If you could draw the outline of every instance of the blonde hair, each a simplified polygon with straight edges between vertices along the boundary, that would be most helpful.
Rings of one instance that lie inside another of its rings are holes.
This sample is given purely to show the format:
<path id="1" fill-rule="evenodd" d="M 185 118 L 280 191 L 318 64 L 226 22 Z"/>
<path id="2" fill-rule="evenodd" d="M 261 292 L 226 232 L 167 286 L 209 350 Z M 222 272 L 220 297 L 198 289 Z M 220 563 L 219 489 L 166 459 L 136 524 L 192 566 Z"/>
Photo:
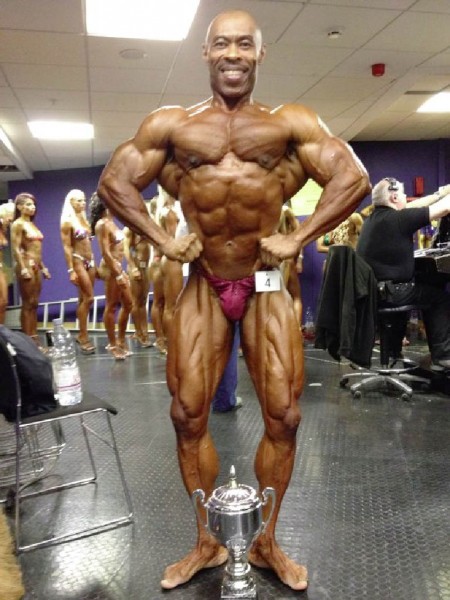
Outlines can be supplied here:
<path id="1" fill-rule="evenodd" d="M 71 221 L 76 215 L 75 211 L 71 203 L 72 199 L 78 196 L 86 197 L 83 191 L 78 189 L 74 189 L 69 191 L 65 198 L 62 209 L 60 223 L 63 224 L 64 222 Z M 86 213 L 87 212 L 83 211 L 82 216 L 87 221 Z"/>
<path id="2" fill-rule="evenodd" d="M 9 201 L 0 205 L 0 219 L 2 219 L 8 216 L 12 218 L 14 217 L 15 208 L 14 201 L 10 200 Z"/>

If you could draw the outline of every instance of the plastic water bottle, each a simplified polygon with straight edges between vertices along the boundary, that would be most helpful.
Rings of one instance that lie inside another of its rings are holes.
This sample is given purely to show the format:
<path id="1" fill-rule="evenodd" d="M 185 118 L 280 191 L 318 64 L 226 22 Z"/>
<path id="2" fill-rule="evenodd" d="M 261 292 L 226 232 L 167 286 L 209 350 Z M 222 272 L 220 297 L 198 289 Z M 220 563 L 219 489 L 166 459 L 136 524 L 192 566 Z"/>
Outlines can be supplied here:
<path id="1" fill-rule="evenodd" d="M 82 401 L 82 394 L 81 379 L 77 359 L 75 344 L 69 331 L 64 328 L 61 317 L 53 320 L 53 342 L 54 346 L 53 359 L 54 370 L 59 404 L 63 406 L 76 404 Z"/>
<path id="2" fill-rule="evenodd" d="M 310 340 L 314 338 L 315 331 L 314 320 L 313 312 L 310 306 L 308 306 L 305 312 L 304 335 L 305 339 Z"/>
<path id="3" fill-rule="evenodd" d="M 48 330 L 45 332 L 47 347 L 46 355 L 50 360 L 52 366 L 53 376 L 53 390 L 56 398 L 58 397 L 58 393 L 56 381 L 56 370 L 55 361 L 56 351 L 54 347 L 52 332 Z"/>

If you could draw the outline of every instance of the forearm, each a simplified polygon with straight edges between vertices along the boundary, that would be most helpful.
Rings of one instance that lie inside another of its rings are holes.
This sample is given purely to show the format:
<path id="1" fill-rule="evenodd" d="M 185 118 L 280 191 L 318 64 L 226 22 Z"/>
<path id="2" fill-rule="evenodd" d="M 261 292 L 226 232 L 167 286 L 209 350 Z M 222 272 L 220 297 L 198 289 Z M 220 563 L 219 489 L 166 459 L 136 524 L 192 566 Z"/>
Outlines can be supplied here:
<path id="1" fill-rule="evenodd" d="M 72 249 L 64 245 L 64 255 L 67 266 L 68 271 L 70 274 L 73 270 L 73 262 Z"/>
<path id="2" fill-rule="evenodd" d="M 316 239 L 321 235 L 333 230 L 336 226 L 346 219 L 358 206 L 363 198 L 370 192 L 370 186 L 368 178 L 363 172 L 358 175 L 347 176 L 347 181 L 341 176 L 333 178 L 325 186 L 315 210 L 302 224 L 300 228 L 293 234 L 299 246 L 304 246 Z"/>
<path id="3" fill-rule="evenodd" d="M 430 221 L 440 218 L 450 213 L 450 193 L 443 198 L 437 202 L 436 202 L 429 207 L 429 217 Z"/>
<path id="4" fill-rule="evenodd" d="M 410 202 L 409 201 L 405 208 L 415 208 L 431 206 L 443 198 L 450 193 L 450 185 L 446 185 L 441 188 L 437 191 L 430 195 L 425 196 L 421 198 L 416 199 Z"/>

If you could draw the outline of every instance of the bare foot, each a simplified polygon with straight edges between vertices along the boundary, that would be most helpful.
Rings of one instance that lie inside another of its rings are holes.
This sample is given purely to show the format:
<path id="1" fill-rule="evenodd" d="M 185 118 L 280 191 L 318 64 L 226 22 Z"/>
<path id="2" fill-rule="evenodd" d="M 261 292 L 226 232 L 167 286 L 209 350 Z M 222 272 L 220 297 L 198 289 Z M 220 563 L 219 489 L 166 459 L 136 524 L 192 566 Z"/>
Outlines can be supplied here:
<path id="1" fill-rule="evenodd" d="M 161 583 L 162 589 L 172 589 L 188 581 L 200 570 L 219 566 L 227 561 L 228 555 L 226 548 L 222 547 L 215 543 L 209 543 L 198 546 L 182 559 L 166 568 Z"/>
<path id="2" fill-rule="evenodd" d="M 307 571 L 305 567 L 297 564 L 284 553 L 274 541 L 270 541 L 264 544 L 256 542 L 249 552 L 249 562 L 255 566 L 261 568 L 272 569 L 282 582 L 294 590 L 298 591 L 305 590 L 308 585 Z"/>

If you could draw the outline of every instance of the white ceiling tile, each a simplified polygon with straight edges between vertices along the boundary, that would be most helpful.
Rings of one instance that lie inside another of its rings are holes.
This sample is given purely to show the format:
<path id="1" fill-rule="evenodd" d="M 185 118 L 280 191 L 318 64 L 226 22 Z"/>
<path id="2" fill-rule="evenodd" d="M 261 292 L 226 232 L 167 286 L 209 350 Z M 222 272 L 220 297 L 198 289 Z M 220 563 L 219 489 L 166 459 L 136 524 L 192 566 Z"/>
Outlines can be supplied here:
<path id="1" fill-rule="evenodd" d="M 450 3 L 446 0 L 417 0 L 410 9 L 413 11 L 434 12 L 441 13 L 445 13 L 450 14 Z"/>
<path id="2" fill-rule="evenodd" d="M 371 66 L 374 64 L 381 63 L 385 64 L 385 74 L 379 79 L 386 80 L 390 80 L 395 79 L 400 76 L 406 71 L 427 60 L 430 55 L 427 53 L 394 51 L 392 50 L 379 50 L 363 48 L 346 59 L 334 69 L 330 75 L 335 76 L 352 77 L 359 76 L 373 78 Z"/>
<path id="3" fill-rule="evenodd" d="M 91 37 L 85 35 L 82 17 L 83 0 L 0 0 L 0 121 L 30 168 L 39 170 L 101 164 L 121 142 L 133 135 L 138 124 L 148 113 L 160 106 L 177 104 L 190 106 L 211 96 L 208 69 L 202 58 L 202 45 L 209 22 L 219 12 L 236 8 L 236 0 L 202 0 L 187 39 L 180 43 Z M 416 107 L 426 97 L 405 92 L 450 90 L 450 0 L 239 0 L 239 8 L 253 14 L 262 29 L 268 55 L 260 70 L 254 98 L 270 106 L 291 102 L 304 103 L 318 112 L 335 132 L 356 139 L 395 139 L 396 135 L 409 139 L 430 139 L 450 136 L 448 115 L 435 119 L 415 113 Z M 94 123 L 96 137 L 90 144 L 71 146 L 70 154 L 47 147 L 31 137 L 24 122 L 32 116 L 76 118 L 89 117 Z M 147 55 L 143 60 L 127 61 L 118 54 L 127 47 L 141 50 Z M 371 77 L 370 65 L 376 62 L 386 63 L 386 74 L 380 78 Z M 343 36 L 331 41 L 326 35 L 329 29 L 343 27 Z"/>
<path id="4" fill-rule="evenodd" d="M 302 96 L 302 100 L 327 97 L 331 97 L 338 100 L 347 99 L 354 101 L 361 100 L 376 92 L 382 87 L 387 84 L 377 78 L 366 79 L 360 78 L 348 78 L 328 77 L 315 85 Z"/>
<path id="5" fill-rule="evenodd" d="M 91 68 L 89 77 L 91 90 L 95 92 L 116 92 L 125 91 L 128 93 L 156 93 L 160 91 L 166 80 L 168 73 L 164 70 L 158 70 L 130 69 L 124 68 L 120 69 L 104 68 Z"/>
<path id="6" fill-rule="evenodd" d="M 19 109 L 11 108 L 0 108 L 0 124 L 3 125 L 6 123 L 26 123 L 26 117 L 23 111 Z"/>
<path id="7" fill-rule="evenodd" d="M 0 108 L 11 108 L 20 107 L 16 96 L 11 88 L 7 87 L 0 87 Z"/>
<path id="8" fill-rule="evenodd" d="M 78 109 L 85 110 L 89 110 L 89 96 L 87 91 L 44 89 L 26 89 L 16 88 L 15 92 L 19 102 L 24 110 L 31 109 L 45 109 L 50 110 L 53 108 L 56 110 L 74 110 Z"/>
<path id="9" fill-rule="evenodd" d="M 112 38 L 94 37 L 87 37 L 89 64 L 92 67 L 108 67 L 134 69 L 169 69 L 180 47 L 180 43 L 176 42 L 159 42 L 144 40 L 136 40 Z M 134 49 L 145 54 L 144 58 L 136 60 L 131 60 L 123 58 L 120 54 L 120 52 L 127 49 Z"/>
<path id="10" fill-rule="evenodd" d="M 12 64 L 3 64 L 3 69 L 11 86 L 18 88 L 27 88 L 65 90 L 87 90 L 87 78 L 85 69 L 80 67 L 62 66 L 55 67 L 48 65 Z"/>
<path id="11" fill-rule="evenodd" d="M 1 27 L 7 29 L 20 29 L 33 31 L 51 31 L 80 33 L 84 32 L 84 25 L 82 15 L 82 0 L 0 0 Z"/>
<path id="12" fill-rule="evenodd" d="M 26 112 L 27 120 L 45 120 L 68 121 L 90 122 L 91 119 L 89 111 L 85 110 L 57 110 L 53 109 L 49 110 L 41 109 L 28 109 Z"/>
<path id="13" fill-rule="evenodd" d="M 147 113 L 141 112 L 129 112 L 107 111 L 94 111 L 92 114 L 92 122 L 95 128 L 105 127 L 116 127 L 119 123 L 121 127 L 135 131 L 147 115 Z"/>
<path id="14" fill-rule="evenodd" d="M 450 42 L 450 15 L 427 13 L 409 12 L 399 16 L 396 20 L 389 25 L 382 31 L 373 37 L 367 44 L 367 48 L 408 51 L 417 52 L 428 52 L 432 53 L 439 52 L 447 48 Z"/>
<path id="15" fill-rule="evenodd" d="M 93 92 L 91 95 L 91 105 L 93 111 L 119 111 L 128 112 L 139 111 L 150 112 L 158 107 L 160 94 L 150 94 L 128 93 L 124 92 L 120 93 L 108 92 Z"/>
<path id="16" fill-rule="evenodd" d="M 283 65 L 282 73 L 288 75 L 299 75 L 317 77 L 324 75 L 334 68 L 352 54 L 352 50 L 348 48 L 312 47 L 301 46 L 294 44 L 284 44 L 278 43 L 268 47 L 266 56 L 260 70 L 264 74 L 269 76 L 280 72 L 280 65 Z"/>
<path id="17" fill-rule="evenodd" d="M 413 6 L 417 0 L 310 0 L 310 4 L 320 4 L 342 6 L 355 8 L 359 7 L 362 8 L 366 8 L 369 6 L 372 8 L 395 9 L 400 10 L 405 10 L 408 8 Z"/>
<path id="18" fill-rule="evenodd" d="M 280 40 L 284 43 L 293 43 L 304 45 L 321 46 L 325 44 L 331 48 L 347 47 L 356 48 L 365 43 L 394 20 L 401 13 L 393 10 L 381 10 L 369 8 L 355 8 L 335 6 L 315 5 L 308 5 L 291 24 Z M 339 39 L 333 40 L 328 39 L 327 34 L 330 30 L 340 28 L 343 33 Z"/>
<path id="19" fill-rule="evenodd" d="M 0 53 L 1 61 L 5 63 L 43 64 L 52 65 L 71 65 L 78 66 L 87 64 L 84 38 L 78 35 L 68 34 L 21 31 L 2 30 L 0 34 Z"/>

